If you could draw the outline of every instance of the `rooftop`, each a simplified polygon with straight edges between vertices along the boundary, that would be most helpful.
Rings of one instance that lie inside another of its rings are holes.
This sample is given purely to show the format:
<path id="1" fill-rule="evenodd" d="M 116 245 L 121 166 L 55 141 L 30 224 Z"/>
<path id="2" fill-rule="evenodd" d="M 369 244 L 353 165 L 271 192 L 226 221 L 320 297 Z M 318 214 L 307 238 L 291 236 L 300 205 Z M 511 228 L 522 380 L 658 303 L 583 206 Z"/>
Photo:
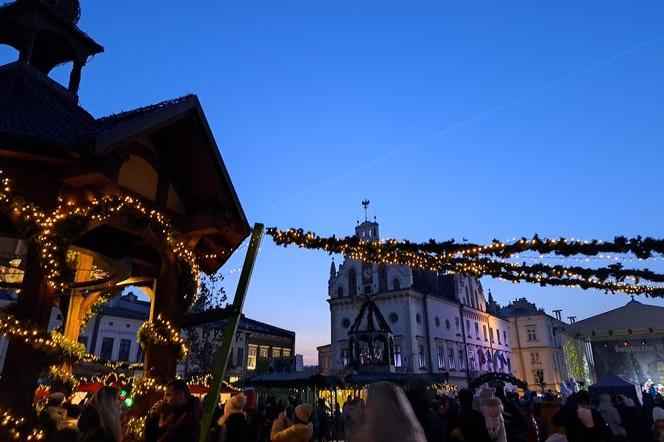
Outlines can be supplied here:
<path id="1" fill-rule="evenodd" d="M 576 322 L 570 325 L 570 330 L 585 336 L 591 336 L 593 333 L 605 335 L 610 331 L 645 330 L 653 329 L 652 331 L 664 332 L 664 307 L 646 304 L 640 302 L 633 299 L 623 306 Z"/>

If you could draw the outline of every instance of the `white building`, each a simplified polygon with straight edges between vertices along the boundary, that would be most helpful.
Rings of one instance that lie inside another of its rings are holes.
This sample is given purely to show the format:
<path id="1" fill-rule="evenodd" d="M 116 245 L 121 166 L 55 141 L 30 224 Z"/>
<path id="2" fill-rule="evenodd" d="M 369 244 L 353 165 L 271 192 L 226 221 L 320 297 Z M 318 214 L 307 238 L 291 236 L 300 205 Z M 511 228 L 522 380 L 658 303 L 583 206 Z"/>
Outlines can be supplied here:
<path id="1" fill-rule="evenodd" d="M 479 279 L 463 275 L 444 275 L 403 266 L 370 264 L 347 258 L 337 270 L 332 262 L 328 290 L 331 315 L 331 347 L 322 346 L 320 368 L 329 367 L 329 373 L 339 373 L 350 367 L 353 349 L 349 337 L 351 326 L 366 320 L 358 317 L 361 308 L 369 295 L 389 326 L 393 342 L 392 371 L 404 373 L 431 374 L 449 373 L 450 381 L 459 385 L 467 385 L 468 381 L 485 372 L 511 372 L 512 360 L 508 322 L 490 313 Z M 379 223 L 366 221 L 356 226 L 355 235 L 368 240 L 379 240 Z"/>
<path id="2" fill-rule="evenodd" d="M 524 298 L 520 298 L 500 310 L 501 315 L 509 320 L 512 339 L 512 348 L 514 359 L 515 376 L 527 382 L 530 388 L 535 391 L 539 391 L 541 387 L 540 380 L 544 382 L 544 389 L 559 390 L 560 383 L 575 377 L 571 369 L 569 360 L 566 356 L 565 345 L 573 345 L 575 349 L 580 348 L 589 354 L 589 349 L 585 343 L 577 339 L 568 330 L 569 324 L 564 323 L 560 318 L 549 315 Z M 544 379 L 539 379 L 538 372 L 542 375 Z M 589 356 L 581 355 L 588 361 Z M 561 316 L 558 310 L 557 316 Z"/>

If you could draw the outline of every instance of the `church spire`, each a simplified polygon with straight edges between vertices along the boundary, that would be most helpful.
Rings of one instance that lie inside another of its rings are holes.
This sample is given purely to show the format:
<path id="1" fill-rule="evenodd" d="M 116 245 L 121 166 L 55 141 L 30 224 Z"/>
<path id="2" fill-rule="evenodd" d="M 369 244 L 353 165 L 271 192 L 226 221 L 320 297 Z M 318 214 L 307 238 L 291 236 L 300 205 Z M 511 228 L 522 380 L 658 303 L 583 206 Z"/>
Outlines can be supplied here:
<path id="1" fill-rule="evenodd" d="M 337 272 L 336 265 L 333 257 L 332 260 L 330 268 L 330 279 L 334 278 L 336 276 Z"/>

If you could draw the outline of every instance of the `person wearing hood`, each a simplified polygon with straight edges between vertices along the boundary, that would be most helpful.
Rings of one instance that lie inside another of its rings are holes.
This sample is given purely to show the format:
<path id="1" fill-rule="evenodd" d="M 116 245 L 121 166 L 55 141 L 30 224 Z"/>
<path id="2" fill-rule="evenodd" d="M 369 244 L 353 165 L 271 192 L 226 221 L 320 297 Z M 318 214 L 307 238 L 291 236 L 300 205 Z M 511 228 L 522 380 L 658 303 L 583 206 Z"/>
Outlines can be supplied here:
<path id="1" fill-rule="evenodd" d="M 246 416 L 243 410 L 247 403 L 247 398 L 244 393 L 239 393 L 228 400 L 225 405 L 223 414 L 217 423 L 221 427 L 219 442 L 248 442 L 248 425 Z"/>
<path id="2" fill-rule="evenodd" d="M 177 379 L 167 384 L 164 399 L 154 404 L 146 421 L 146 442 L 186 442 L 198 440 L 200 433 L 200 419 L 203 412 L 199 401 L 189 393 L 188 385 L 182 379 Z"/>
<path id="3" fill-rule="evenodd" d="M 313 435 L 313 425 L 310 421 L 313 410 L 312 406 L 308 404 L 302 404 L 297 406 L 294 410 L 292 424 L 283 412 L 274 421 L 271 432 L 271 442 L 309 442 Z"/>
<path id="4" fill-rule="evenodd" d="M 490 397 L 482 399 L 481 411 L 484 417 L 484 421 L 485 427 L 491 441 L 500 442 L 507 442 L 504 419 L 502 415 L 503 411 L 503 406 L 501 400 L 495 397 Z"/>
<path id="5" fill-rule="evenodd" d="M 612 404 L 611 397 L 607 394 L 601 394 L 599 398 L 599 405 L 597 410 L 609 427 L 614 437 L 621 438 L 628 435 L 622 425 L 622 419 L 616 407 Z"/>

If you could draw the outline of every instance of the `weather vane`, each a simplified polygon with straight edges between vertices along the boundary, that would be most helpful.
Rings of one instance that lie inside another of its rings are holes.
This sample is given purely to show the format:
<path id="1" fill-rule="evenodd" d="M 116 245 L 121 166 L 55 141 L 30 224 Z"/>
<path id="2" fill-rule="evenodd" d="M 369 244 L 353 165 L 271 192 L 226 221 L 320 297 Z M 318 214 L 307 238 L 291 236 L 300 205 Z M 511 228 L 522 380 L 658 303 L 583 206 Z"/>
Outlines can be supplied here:
<path id="1" fill-rule="evenodd" d="M 367 199 L 364 199 L 361 204 L 364 208 L 365 214 L 365 222 L 369 220 L 368 219 L 367 210 L 370 203 L 371 202 Z"/>

